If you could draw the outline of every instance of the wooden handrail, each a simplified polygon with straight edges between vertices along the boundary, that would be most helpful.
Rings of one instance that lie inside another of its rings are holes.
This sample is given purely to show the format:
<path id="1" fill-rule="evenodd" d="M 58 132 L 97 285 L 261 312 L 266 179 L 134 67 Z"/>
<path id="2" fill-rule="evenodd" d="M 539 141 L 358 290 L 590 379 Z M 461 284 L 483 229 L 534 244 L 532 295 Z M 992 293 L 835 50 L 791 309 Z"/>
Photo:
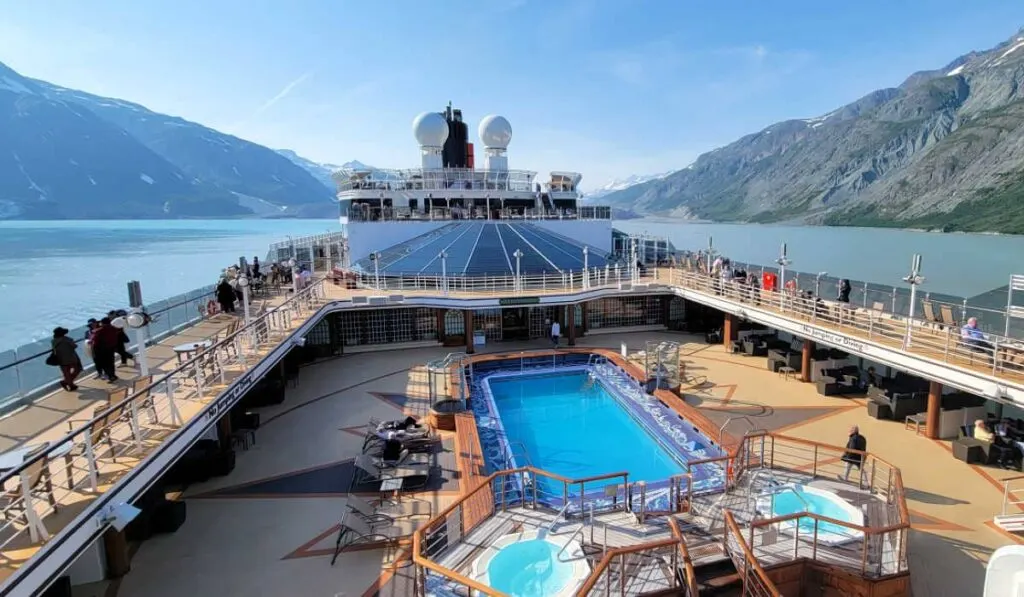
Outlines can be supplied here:
<path id="1" fill-rule="evenodd" d="M 614 548 L 607 551 L 604 556 L 594 568 L 589 577 L 576 594 L 578 596 L 587 596 L 593 589 L 600 577 L 610 564 L 614 557 L 634 553 L 642 552 L 660 548 L 678 545 L 678 540 L 674 538 L 670 539 L 666 539 L 624 547 Z"/>
<path id="2" fill-rule="evenodd" d="M 682 559 L 687 587 L 687 595 L 690 597 L 697 597 L 699 590 L 696 580 L 695 570 L 693 564 L 684 536 L 682 534 L 674 517 L 668 517 L 669 526 L 673 536 L 676 538 L 679 544 L 678 548 Z"/>
<path id="3" fill-rule="evenodd" d="M 821 515 L 811 512 L 798 512 L 782 515 L 768 519 L 762 519 L 751 521 L 750 526 L 753 528 L 759 528 L 796 519 L 807 518 L 813 519 L 863 533 L 865 535 L 875 535 L 910 528 L 911 524 L 908 522 L 901 523 L 884 527 L 877 527 L 859 526 L 849 522 Z"/>
<path id="4" fill-rule="evenodd" d="M 781 595 L 754 556 L 750 548 L 745 541 L 739 528 L 732 514 L 729 510 L 724 510 L 724 519 L 728 533 L 733 534 L 743 553 L 744 566 L 753 568 L 755 575 L 759 577 L 770 594 L 770 597 L 781 597 Z M 746 583 L 744 579 L 744 594 L 746 594 Z M 728 541 L 726 541 L 726 547 L 728 547 Z"/>
<path id="5" fill-rule="evenodd" d="M 511 597 L 506 594 L 456 572 L 439 565 L 421 556 L 419 552 L 421 545 L 421 540 L 418 533 L 413 535 L 413 560 L 416 564 L 424 567 L 452 580 L 490 597 Z"/>

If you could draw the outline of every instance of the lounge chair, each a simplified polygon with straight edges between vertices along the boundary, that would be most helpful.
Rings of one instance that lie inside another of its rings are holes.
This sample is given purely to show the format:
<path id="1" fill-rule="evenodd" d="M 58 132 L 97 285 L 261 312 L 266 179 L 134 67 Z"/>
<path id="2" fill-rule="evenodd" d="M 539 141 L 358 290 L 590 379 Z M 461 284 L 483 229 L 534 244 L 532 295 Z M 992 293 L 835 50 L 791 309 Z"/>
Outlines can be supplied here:
<path id="1" fill-rule="evenodd" d="M 935 325 L 940 328 L 945 324 L 940 318 L 936 317 L 931 301 L 922 301 L 925 322 L 929 324 Z"/>
<path id="2" fill-rule="evenodd" d="M 395 525 L 374 527 L 369 524 L 360 516 L 355 514 L 350 510 L 346 510 L 342 517 L 334 553 L 330 564 L 333 566 L 340 552 L 346 547 L 352 545 L 382 542 L 386 548 L 395 548 L 399 539 L 411 535 L 414 530 L 411 525 Z"/>
<path id="3" fill-rule="evenodd" d="M 417 464 L 405 464 L 385 468 L 378 465 L 372 457 L 364 454 L 356 457 L 353 465 L 363 473 L 357 481 L 361 483 L 369 480 L 379 481 L 390 479 L 406 477 L 428 477 L 431 468 L 429 463 Z"/>
<path id="4" fill-rule="evenodd" d="M 356 494 L 351 493 L 346 496 L 346 507 L 354 514 L 362 518 L 371 527 L 383 525 L 388 526 L 394 522 L 394 517 L 382 512 L 378 512 L 374 506 Z"/>

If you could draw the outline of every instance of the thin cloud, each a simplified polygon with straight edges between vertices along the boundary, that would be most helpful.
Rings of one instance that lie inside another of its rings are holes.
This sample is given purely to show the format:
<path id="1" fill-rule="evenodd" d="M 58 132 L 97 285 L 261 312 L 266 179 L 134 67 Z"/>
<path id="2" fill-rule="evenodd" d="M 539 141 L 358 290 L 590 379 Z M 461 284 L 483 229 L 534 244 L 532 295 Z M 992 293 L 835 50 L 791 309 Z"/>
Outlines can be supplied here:
<path id="1" fill-rule="evenodd" d="M 265 102 L 265 103 L 255 110 L 253 116 L 261 114 L 289 95 L 296 87 L 312 76 L 313 72 L 307 72 L 286 85 L 274 96 Z"/>

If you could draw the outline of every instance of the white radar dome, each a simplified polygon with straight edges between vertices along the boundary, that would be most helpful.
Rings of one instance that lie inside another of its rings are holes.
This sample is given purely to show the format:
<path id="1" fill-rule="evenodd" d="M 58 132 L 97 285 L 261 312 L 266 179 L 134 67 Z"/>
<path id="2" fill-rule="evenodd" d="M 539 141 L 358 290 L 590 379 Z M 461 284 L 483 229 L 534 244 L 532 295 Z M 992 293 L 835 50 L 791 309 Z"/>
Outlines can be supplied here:
<path id="1" fill-rule="evenodd" d="M 416 139 L 420 146 L 425 147 L 442 147 L 449 136 L 449 130 L 447 121 L 441 114 L 434 112 L 424 112 L 417 116 L 413 122 L 413 132 Z"/>
<path id="2" fill-rule="evenodd" d="M 485 147 L 491 148 L 506 149 L 511 140 L 512 136 L 512 131 L 511 126 L 507 119 L 502 116 L 496 115 L 489 115 L 483 119 L 480 123 L 478 131 L 479 136 Z"/>

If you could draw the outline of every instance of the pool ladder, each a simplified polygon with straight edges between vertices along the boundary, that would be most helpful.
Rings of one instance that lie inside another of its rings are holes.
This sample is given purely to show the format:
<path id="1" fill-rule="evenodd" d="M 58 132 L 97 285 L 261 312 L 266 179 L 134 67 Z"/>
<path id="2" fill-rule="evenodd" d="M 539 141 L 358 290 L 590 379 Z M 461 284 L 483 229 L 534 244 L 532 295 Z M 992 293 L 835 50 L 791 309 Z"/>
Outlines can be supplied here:
<path id="1" fill-rule="evenodd" d="M 581 559 L 586 557 L 585 553 L 577 558 L 567 558 L 563 559 L 562 555 L 577 536 L 578 534 L 582 540 L 584 530 L 589 527 L 591 531 L 591 544 L 593 541 L 593 530 L 594 526 L 593 522 L 594 512 L 594 508 L 593 503 L 589 503 L 589 526 L 585 520 L 570 536 L 556 555 L 557 560 L 564 563 L 573 561 L 577 559 Z M 605 525 L 605 545 L 607 545 L 607 525 Z M 563 507 L 562 513 L 566 510 L 569 504 Z M 554 526 L 553 522 L 549 529 Z"/>

